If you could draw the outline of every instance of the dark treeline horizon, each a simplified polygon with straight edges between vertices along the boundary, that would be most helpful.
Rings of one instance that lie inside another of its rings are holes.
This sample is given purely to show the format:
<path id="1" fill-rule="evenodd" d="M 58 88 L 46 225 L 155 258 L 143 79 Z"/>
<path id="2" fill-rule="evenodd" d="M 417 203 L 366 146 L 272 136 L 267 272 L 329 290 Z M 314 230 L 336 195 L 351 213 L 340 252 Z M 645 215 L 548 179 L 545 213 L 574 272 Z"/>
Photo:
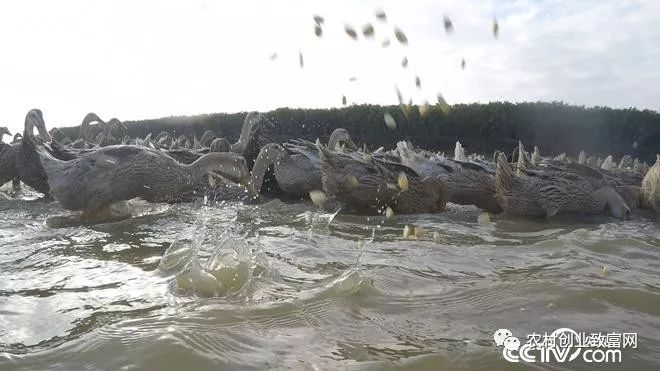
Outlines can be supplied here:
<path id="1" fill-rule="evenodd" d="M 438 105 L 432 106 L 422 118 L 416 106 L 408 110 L 407 117 L 399 106 L 358 105 L 328 109 L 300 109 L 282 108 L 263 113 L 276 127 L 267 133 L 271 139 L 280 142 L 295 138 L 326 141 L 333 130 L 340 127 L 347 129 L 356 143 L 366 143 L 371 150 L 382 146 L 391 150 L 399 140 L 409 140 L 417 147 L 429 150 L 451 152 L 457 140 L 461 142 L 468 153 L 474 152 L 488 154 L 497 149 L 510 153 L 520 139 L 530 151 L 536 144 L 542 155 L 555 155 L 561 153 L 576 157 L 581 149 L 589 155 L 604 157 L 611 154 L 616 159 L 626 154 L 654 164 L 656 153 L 660 152 L 660 113 L 649 110 L 575 106 L 559 102 L 528 102 L 522 103 L 492 102 L 488 103 L 455 104 L 446 114 Z M 124 122 L 128 128 L 127 135 L 144 138 L 150 132 L 154 137 L 164 130 L 174 135 L 200 136 L 207 129 L 233 142 L 238 138 L 246 112 L 204 114 L 189 116 L 177 116 Z M 398 124 L 395 130 L 387 129 L 383 117 L 384 112 L 389 112 Z M 78 138 L 78 127 L 66 127 L 61 130 L 72 139 Z M 93 125 L 92 133 L 100 131 L 98 125 Z M 119 137 L 120 131 L 115 129 L 114 134 Z"/>

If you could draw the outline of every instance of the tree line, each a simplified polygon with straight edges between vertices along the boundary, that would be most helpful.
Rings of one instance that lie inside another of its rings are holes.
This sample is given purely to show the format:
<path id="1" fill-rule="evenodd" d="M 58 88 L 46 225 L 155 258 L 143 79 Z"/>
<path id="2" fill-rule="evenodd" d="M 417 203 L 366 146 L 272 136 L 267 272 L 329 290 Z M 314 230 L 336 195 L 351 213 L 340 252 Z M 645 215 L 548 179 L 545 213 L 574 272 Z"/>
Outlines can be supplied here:
<path id="1" fill-rule="evenodd" d="M 539 147 L 542 155 L 564 153 L 575 157 L 581 149 L 589 154 L 602 157 L 612 154 L 615 159 L 627 153 L 651 163 L 655 162 L 655 154 L 660 152 L 660 113 L 648 110 L 574 106 L 559 102 L 527 102 L 523 103 L 493 102 L 485 104 L 455 104 L 448 111 L 439 105 L 430 106 L 420 114 L 416 106 L 353 105 L 348 107 L 327 109 L 301 109 L 281 108 L 263 114 L 276 126 L 267 133 L 275 141 L 282 142 L 292 138 L 317 139 L 326 140 L 334 129 L 341 127 L 347 129 L 356 143 L 367 143 L 371 150 L 380 147 L 393 148 L 398 140 L 409 140 L 417 147 L 435 151 L 452 151 L 456 141 L 460 140 L 467 151 L 488 154 L 497 149 L 510 152 L 521 139 L 527 148 Z M 115 128 L 115 136 L 127 134 L 132 137 L 145 137 L 149 132 L 155 136 L 163 130 L 175 135 L 200 136 L 206 130 L 212 130 L 219 136 L 234 142 L 238 138 L 246 112 L 229 114 L 219 113 L 190 116 L 178 116 L 125 122 L 129 132 L 121 133 Z M 390 129 L 385 125 L 383 116 L 386 111 L 396 120 L 396 129 Z M 71 139 L 77 137 L 78 127 L 62 128 Z"/>

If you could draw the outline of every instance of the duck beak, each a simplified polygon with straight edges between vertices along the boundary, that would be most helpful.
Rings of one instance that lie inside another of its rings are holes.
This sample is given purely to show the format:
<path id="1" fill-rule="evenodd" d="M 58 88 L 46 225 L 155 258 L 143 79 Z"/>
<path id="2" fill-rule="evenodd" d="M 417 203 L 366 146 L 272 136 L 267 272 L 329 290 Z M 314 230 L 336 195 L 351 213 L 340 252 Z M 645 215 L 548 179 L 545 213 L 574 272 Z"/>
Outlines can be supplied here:
<path id="1" fill-rule="evenodd" d="M 345 142 L 346 147 L 354 151 L 358 150 L 357 149 L 357 145 L 350 139 L 349 140 Z"/>
<path id="2" fill-rule="evenodd" d="M 33 127 L 37 128 L 39 135 L 40 139 L 45 142 L 50 142 L 52 139 L 46 128 L 45 123 L 41 114 L 41 111 L 35 110 L 31 110 L 28 114 L 27 120 L 31 121 Z M 31 132 L 27 134 L 32 134 Z"/>
<path id="3" fill-rule="evenodd" d="M 275 128 L 276 127 L 274 123 L 273 123 L 264 116 L 262 115 L 260 115 L 260 119 L 264 121 L 268 127 L 273 128 Z"/>
<path id="4" fill-rule="evenodd" d="M 44 127 L 44 131 L 39 134 L 40 137 L 42 141 L 47 142 L 51 142 L 52 140 L 52 138 L 50 134 L 46 131 L 45 132 L 45 128 Z"/>

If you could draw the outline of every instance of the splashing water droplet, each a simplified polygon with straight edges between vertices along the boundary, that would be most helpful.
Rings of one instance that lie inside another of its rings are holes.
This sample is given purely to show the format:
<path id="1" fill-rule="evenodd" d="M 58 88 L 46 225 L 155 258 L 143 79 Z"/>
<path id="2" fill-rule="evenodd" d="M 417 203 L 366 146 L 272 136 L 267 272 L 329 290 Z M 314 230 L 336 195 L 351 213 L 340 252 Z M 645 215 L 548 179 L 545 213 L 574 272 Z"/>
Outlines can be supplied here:
<path id="1" fill-rule="evenodd" d="M 386 220 L 387 219 L 391 219 L 393 217 L 394 213 L 391 207 L 388 206 L 385 211 Z"/>
<path id="2" fill-rule="evenodd" d="M 355 265 L 355 267 L 358 271 L 361 267 L 361 263 L 364 251 L 365 242 L 363 240 L 359 240 L 357 244 L 358 250 L 359 250 Z"/>

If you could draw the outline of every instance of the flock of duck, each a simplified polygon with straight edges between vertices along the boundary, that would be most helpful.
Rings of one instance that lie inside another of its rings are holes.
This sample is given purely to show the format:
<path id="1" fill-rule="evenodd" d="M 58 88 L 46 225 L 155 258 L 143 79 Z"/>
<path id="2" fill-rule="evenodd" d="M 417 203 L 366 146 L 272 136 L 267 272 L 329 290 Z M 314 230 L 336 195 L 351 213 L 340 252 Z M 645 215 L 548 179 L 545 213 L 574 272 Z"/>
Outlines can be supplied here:
<path id="1" fill-rule="evenodd" d="M 364 146 L 359 149 L 345 129 L 336 129 L 326 145 L 301 139 L 276 144 L 267 137 L 268 128 L 274 125 L 256 111 L 247 114 L 238 142 L 232 144 L 208 130 L 200 139 L 183 136 L 176 138 L 164 131 L 153 139 L 151 133 L 143 139 L 113 138 L 112 131 L 114 127 L 126 128 L 116 119 L 105 122 L 93 113 L 88 114 L 81 125 L 79 138 L 73 141 L 56 128 L 48 132 L 41 110 L 33 109 L 27 114 L 23 133 L 8 144 L 1 141 L 3 134 L 11 135 L 6 128 L 0 128 L 0 186 L 11 181 L 16 192 L 21 182 L 43 194 L 45 200 L 56 199 L 63 208 L 81 212 L 81 221 L 98 222 L 127 217 L 117 213 L 113 206 L 137 197 L 150 202 L 187 202 L 202 197 L 215 201 L 238 200 L 251 203 L 272 196 L 291 199 L 310 199 L 319 207 L 326 210 L 360 214 L 401 214 L 442 212 L 448 202 L 463 205 L 473 205 L 486 212 L 546 218 L 561 214 L 603 214 L 626 220 L 635 209 L 646 208 L 660 214 L 660 154 L 652 167 L 626 155 L 616 165 L 611 156 L 602 161 L 586 157 L 583 151 L 576 160 L 566 156 L 542 157 L 537 147 L 530 155 L 521 142 L 509 160 L 504 153 L 496 151 L 491 161 L 479 155 L 467 155 L 458 141 L 453 159 L 440 154 L 414 148 L 410 142 L 400 141 L 392 151 L 381 148 L 371 152 Z M 104 129 L 93 139 L 89 136 L 89 124 L 98 121 Z"/>

